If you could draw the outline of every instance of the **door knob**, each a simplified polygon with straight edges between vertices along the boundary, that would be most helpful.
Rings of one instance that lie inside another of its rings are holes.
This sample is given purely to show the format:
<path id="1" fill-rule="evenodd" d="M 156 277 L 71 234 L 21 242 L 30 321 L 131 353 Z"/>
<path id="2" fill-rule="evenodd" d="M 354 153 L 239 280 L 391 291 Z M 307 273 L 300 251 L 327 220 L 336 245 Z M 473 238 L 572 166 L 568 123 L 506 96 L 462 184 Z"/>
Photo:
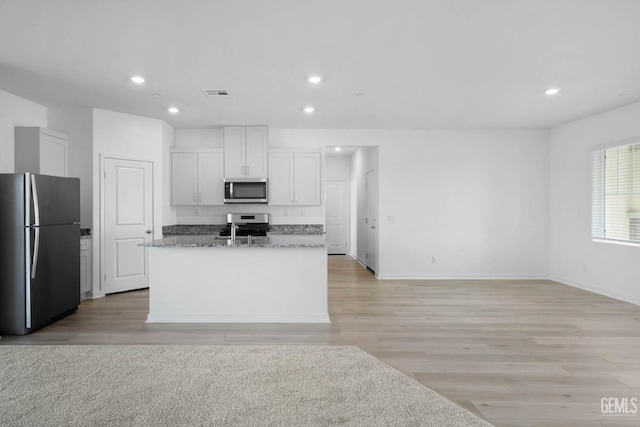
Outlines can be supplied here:
<path id="1" fill-rule="evenodd" d="M 151 234 L 152 232 L 152 230 L 146 230 L 146 234 Z"/>

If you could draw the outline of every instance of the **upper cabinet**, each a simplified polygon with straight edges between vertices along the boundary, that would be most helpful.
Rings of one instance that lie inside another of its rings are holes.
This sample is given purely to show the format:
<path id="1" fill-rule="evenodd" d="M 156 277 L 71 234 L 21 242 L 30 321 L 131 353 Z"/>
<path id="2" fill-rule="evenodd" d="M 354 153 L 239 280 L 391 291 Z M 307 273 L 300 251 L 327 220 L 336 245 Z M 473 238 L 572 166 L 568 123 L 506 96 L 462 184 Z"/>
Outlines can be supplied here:
<path id="1" fill-rule="evenodd" d="M 294 200 L 296 205 L 321 205 L 321 191 L 322 187 L 321 174 L 321 154 L 318 152 L 306 152 L 302 153 L 294 153 Z"/>
<path id="2" fill-rule="evenodd" d="M 15 127 L 15 173 L 23 173 L 27 172 L 39 174 L 65 177 L 68 176 L 68 136 L 39 127 Z"/>
<path id="3" fill-rule="evenodd" d="M 321 174 L 321 152 L 297 152 L 275 151 L 269 153 L 269 205 L 304 205 L 308 206 L 321 205 L 321 191 L 322 187 Z"/>
<path id="4" fill-rule="evenodd" d="M 171 205 L 224 205 L 223 166 L 223 153 L 219 151 L 172 151 L 171 156 Z"/>
<path id="5" fill-rule="evenodd" d="M 267 164 L 268 130 L 267 126 L 228 126 L 223 128 L 224 136 L 224 178 L 263 178 L 267 177 Z"/>

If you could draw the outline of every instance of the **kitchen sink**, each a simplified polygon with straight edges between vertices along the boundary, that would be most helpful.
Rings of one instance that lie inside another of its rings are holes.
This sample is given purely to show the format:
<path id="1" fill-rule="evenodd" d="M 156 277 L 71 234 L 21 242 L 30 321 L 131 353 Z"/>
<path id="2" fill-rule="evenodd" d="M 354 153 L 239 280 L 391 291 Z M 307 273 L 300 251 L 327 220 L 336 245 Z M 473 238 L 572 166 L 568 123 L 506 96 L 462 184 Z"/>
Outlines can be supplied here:
<path id="1" fill-rule="evenodd" d="M 215 236 L 214 235 L 213 240 L 223 242 L 227 242 L 227 244 L 231 244 L 231 237 Z M 236 237 L 236 244 L 248 244 L 248 237 L 243 236 L 241 237 Z M 252 243 L 263 242 L 266 237 L 255 236 L 257 237 L 252 236 Z"/>

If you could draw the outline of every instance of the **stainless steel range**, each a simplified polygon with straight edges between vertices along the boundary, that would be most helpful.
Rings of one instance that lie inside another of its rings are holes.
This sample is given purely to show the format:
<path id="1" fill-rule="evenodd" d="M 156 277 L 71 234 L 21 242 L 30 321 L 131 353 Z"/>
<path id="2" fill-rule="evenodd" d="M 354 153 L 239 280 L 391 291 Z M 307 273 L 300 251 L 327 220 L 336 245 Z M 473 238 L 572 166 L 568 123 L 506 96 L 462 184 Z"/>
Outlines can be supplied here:
<path id="1" fill-rule="evenodd" d="M 260 214 L 233 213 L 231 214 L 227 214 L 227 227 L 220 232 L 220 236 L 247 236 L 266 236 L 269 229 L 269 214 L 262 213 Z M 235 233 L 232 232 L 235 227 Z"/>

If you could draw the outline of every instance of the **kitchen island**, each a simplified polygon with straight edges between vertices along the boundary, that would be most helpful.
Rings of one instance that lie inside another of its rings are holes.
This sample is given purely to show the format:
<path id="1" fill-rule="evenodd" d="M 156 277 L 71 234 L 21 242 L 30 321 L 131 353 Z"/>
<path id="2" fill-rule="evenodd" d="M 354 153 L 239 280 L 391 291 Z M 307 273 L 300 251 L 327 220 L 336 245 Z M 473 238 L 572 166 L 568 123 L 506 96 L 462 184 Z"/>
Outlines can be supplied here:
<path id="1" fill-rule="evenodd" d="M 238 237 L 234 243 L 229 239 L 211 235 L 182 235 L 169 237 L 144 244 L 149 248 L 150 306 L 147 323 L 163 323 L 170 322 L 195 323 L 330 323 L 327 304 L 327 254 L 324 235 L 271 235 L 264 237 Z"/>

